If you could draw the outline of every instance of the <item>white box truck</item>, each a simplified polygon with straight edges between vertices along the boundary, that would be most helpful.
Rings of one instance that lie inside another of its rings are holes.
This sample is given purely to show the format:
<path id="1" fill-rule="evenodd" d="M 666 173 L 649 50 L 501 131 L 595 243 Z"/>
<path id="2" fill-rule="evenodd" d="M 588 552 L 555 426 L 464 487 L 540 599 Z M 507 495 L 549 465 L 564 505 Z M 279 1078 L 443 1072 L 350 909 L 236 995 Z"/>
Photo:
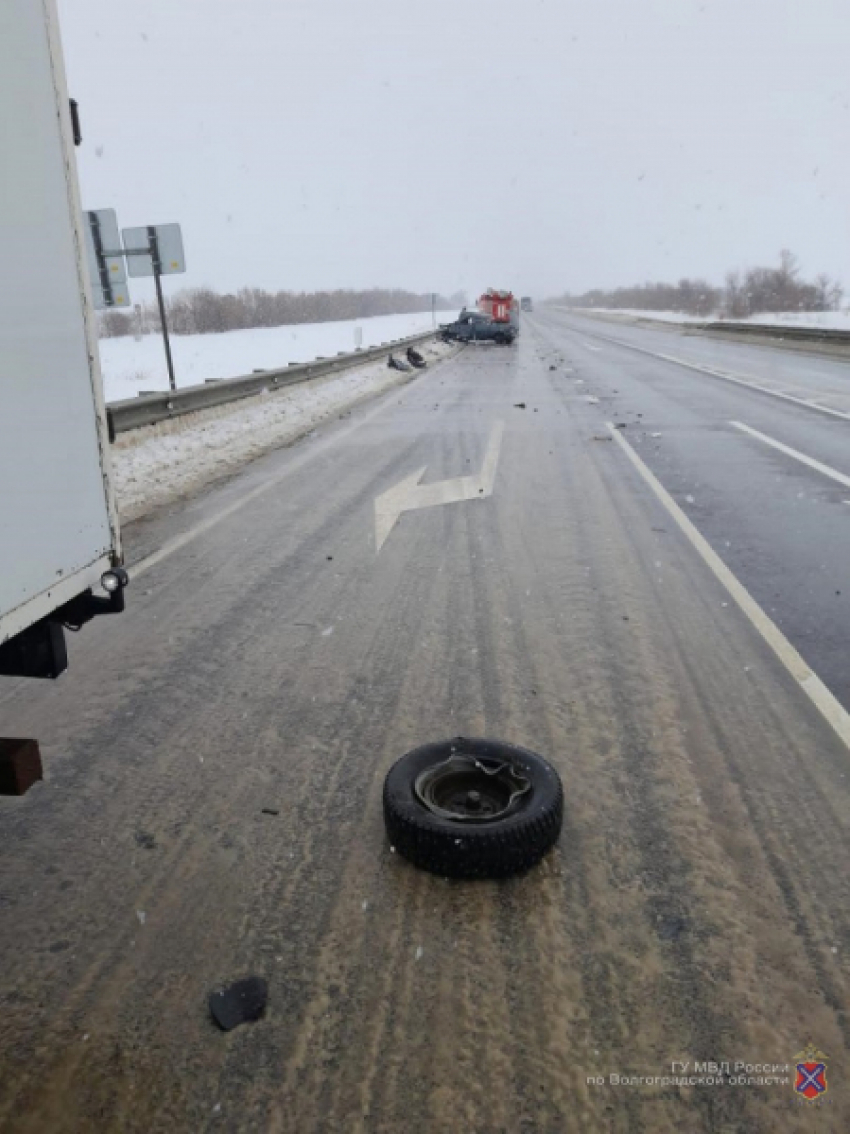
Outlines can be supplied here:
<path id="1" fill-rule="evenodd" d="M 66 666 L 64 627 L 77 628 L 97 614 L 122 610 L 126 574 L 123 570 L 117 512 L 110 482 L 109 442 L 85 249 L 74 149 L 79 133 L 67 90 L 54 0 L 2 0 L 0 7 L 0 133 L 3 176 L 0 180 L 0 561 L 0 675 L 55 678 Z"/>

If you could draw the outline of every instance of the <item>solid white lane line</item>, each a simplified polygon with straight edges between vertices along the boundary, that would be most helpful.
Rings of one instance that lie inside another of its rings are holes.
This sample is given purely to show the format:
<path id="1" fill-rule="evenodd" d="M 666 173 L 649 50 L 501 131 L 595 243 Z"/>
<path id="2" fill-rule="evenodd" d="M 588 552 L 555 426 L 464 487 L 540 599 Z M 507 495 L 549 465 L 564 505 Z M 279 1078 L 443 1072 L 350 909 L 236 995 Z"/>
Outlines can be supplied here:
<path id="1" fill-rule="evenodd" d="M 842 411 L 762 385 L 746 375 L 741 375 L 704 365 L 691 362 L 680 357 L 650 350 L 621 340 L 617 340 L 604 335 L 597 335 L 601 340 L 654 358 L 672 363 L 699 373 L 719 378 L 734 384 L 835 417 L 850 421 L 850 413 Z"/>
<path id="2" fill-rule="evenodd" d="M 718 555 L 618 430 L 610 423 L 606 423 L 617 443 L 676 524 L 718 580 L 791 675 L 845 744 L 850 750 L 850 715 L 809 666 Z"/>
<path id="3" fill-rule="evenodd" d="M 850 477 L 817 460 L 806 455 L 752 428 L 741 422 L 732 420 L 730 424 L 737 429 L 744 432 L 830 478 L 850 489 Z"/>

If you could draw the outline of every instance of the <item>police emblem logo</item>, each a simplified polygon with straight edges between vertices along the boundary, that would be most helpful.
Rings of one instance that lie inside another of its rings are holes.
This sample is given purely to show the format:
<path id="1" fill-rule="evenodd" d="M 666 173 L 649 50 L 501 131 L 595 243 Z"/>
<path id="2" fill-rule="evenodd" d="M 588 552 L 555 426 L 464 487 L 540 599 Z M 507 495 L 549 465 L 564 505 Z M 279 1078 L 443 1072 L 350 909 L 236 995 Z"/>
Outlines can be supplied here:
<path id="1" fill-rule="evenodd" d="M 794 1056 L 796 1075 L 794 1087 L 795 1093 L 808 1101 L 813 1101 L 822 1097 L 827 1091 L 826 1067 L 828 1056 L 818 1050 L 810 1043 L 803 1051 Z"/>

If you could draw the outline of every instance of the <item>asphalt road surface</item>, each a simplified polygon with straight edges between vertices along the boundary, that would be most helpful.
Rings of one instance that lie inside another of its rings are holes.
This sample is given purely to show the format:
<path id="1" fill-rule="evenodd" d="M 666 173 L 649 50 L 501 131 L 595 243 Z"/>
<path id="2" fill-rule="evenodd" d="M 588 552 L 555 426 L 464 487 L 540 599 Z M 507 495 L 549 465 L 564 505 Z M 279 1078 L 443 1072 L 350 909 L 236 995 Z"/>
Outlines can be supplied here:
<path id="1" fill-rule="evenodd" d="M 473 347 L 296 446 L 267 455 L 222 485 L 125 533 L 134 576 L 124 616 L 99 620 L 71 642 L 71 670 L 57 683 L 0 684 L 0 733 L 40 738 L 48 778 L 21 800 L 0 800 L 0 1130 L 36 1132 L 272 1131 L 497 1134 L 837 1131 L 850 1129 L 850 908 L 848 680 L 850 489 L 821 470 L 850 476 L 850 420 L 799 403 L 849 404 L 850 367 L 837 361 L 589 321 L 556 311 L 529 317 L 516 348 Z M 456 735 L 496 736 L 542 752 L 561 772 L 567 798 L 558 848 L 531 874 L 502 883 L 452 883 L 414 870 L 386 844 L 380 806 L 384 772 L 412 746 Z M 224 983 L 256 973 L 270 984 L 266 1017 L 224 1035 L 208 1018 L 207 995 Z M 827 1093 L 811 1104 L 795 1093 L 795 1057 L 810 1043 L 827 1056 Z M 706 1063 L 727 1064 L 735 1082 L 707 1083 Z"/>

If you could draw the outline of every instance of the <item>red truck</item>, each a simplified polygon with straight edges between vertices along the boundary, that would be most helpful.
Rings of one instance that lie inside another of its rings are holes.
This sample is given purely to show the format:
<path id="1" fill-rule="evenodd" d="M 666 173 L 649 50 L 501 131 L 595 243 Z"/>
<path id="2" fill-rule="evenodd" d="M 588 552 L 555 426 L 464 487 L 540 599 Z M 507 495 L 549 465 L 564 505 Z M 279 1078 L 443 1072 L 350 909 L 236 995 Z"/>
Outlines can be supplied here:
<path id="1" fill-rule="evenodd" d="M 480 296 L 477 304 L 479 311 L 488 316 L 496 323 L 508 323 L 516 326 L 518 322 L 518 304 L 516 299 L 510 291 L 503 291 L 490 288 Z"/>

